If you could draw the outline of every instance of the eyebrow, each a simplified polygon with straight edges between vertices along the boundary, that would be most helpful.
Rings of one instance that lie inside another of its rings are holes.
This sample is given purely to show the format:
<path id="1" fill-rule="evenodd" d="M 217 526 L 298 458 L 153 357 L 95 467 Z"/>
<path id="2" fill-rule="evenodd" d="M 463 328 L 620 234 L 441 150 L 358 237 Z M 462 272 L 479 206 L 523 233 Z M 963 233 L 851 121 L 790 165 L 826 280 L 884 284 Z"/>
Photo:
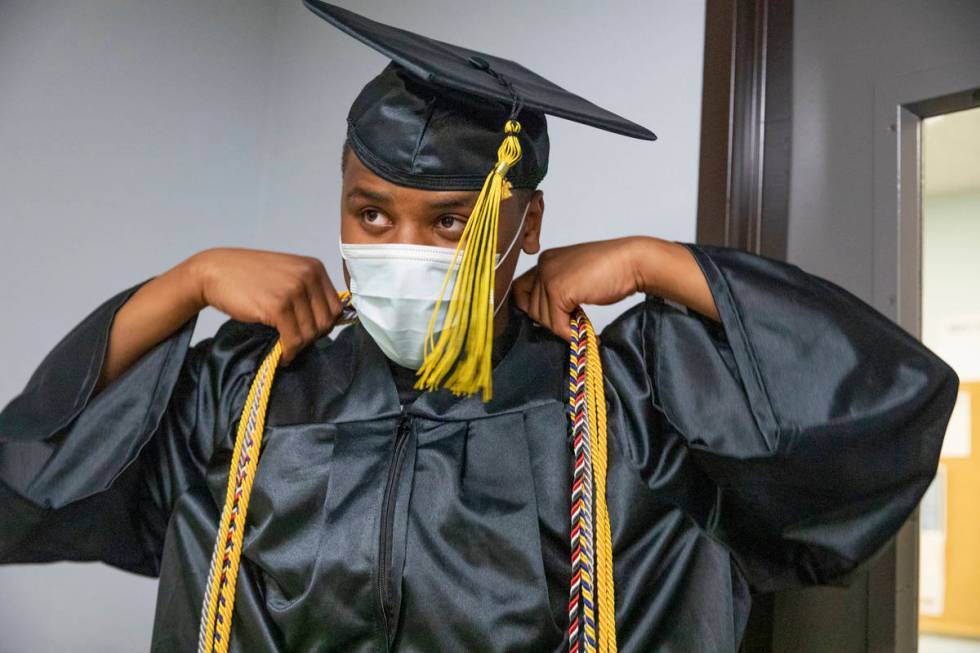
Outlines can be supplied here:
<path id="1" fill-rule="evenodd" d="M 391 201 L 391 196 L 385 193 L 380 192 L 359 187 L 353 187 L 347 194 L 346 198 L 349 200 L 359 197 L 372 201 L 382 203 L 386 203 Z"/>
<path id="2" fill-rule="evenodd" d="M 358 186 L 354 186 L 346 195 L 347 200 L 362 198 L 372 202 L 385 203 L 390 203 L 394 200 L 390 194 L 375 190 Z M 473 199 L 468 196 L 458 196 L 426 202 L 431 209 L 436 209 L 441 210 L 459 208 L 467 208 L 473 203 Z"/>
<path id="3" fill-rule="evenodd" d="M 442 209 L 463 208 L 467 207 L 472 203 L 468 197 L 454 197 L 445 199 L 429 202 L 429 207 L 436 209 Z"/>

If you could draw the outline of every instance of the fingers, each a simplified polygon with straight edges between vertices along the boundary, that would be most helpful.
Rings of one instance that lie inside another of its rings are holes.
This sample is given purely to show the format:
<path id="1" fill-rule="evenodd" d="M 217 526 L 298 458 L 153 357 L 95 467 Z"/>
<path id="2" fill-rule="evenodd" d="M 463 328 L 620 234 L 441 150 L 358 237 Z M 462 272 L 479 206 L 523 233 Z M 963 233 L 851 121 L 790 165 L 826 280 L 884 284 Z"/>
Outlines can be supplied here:
<path id="1" fill-rule="evenodd" d="M 563 310 L 556 300 L 549 301 L 550 321 L 550 328 L 555 334 L 567 341 L 571 341 L 570 314 Z"/>
<path id="2" fill-rule="evenodd" d="M 543 275 L 538 267 L 534 267 L 516 279 L 512 287 L 512 292 L 515 304 L 537 322 L 565 340 L 571 340 L 570 313 L 564 309 L 557 299 L 559 295 Z"/>
<path id="3" fill-rule="evenodd" d="M 304 286 L 303 292 L 293 300 L 293 308 L 303 341 L 303 346 L 315 340 L 318 332 L 316 320 L 310 298 Z"/>
<path id="4" fill-rule="evenodd" d="M 529 270 L 513 281 L 511 293 L 516 306 L 521 310 L 530 315 L 529 304 L 531 291 L 535 283 L 538 268 L 534 267 Z"/>
<path id="5" fill-rule="evenodd" d="M 539 312 L 540 298 L 542 291 L 541 285 L 539 277 L 536 277 L 532 285 L 528 301 L 528 308 L 527 312 L 529 316 L 537 322 L 541 323 L 540 310 Z"/>
<path id="6" fill-rule="evenodd" d="M 280 335 L 283 341 L 282 366 L 288 366 L 303 349 L 318 338 L 330 332 L 342 311 L 342 305 L 321 261 L 314 258 L 303 259 L 303 265 L 295 272 L 296 276 L 289 294 L 290 304 L 288 308 L 284 307 L 280 319 Z"/>
<path id="7" fill-rule="evenodd" d="M 333 328 L 342 310 L 342 306 L 335 290 L 321 262 L 315 259 L 313 277 L 307 286 L 307 290 L 316 323 L 317 337 L 328 334 Z"/>
<path id="8" fill-rule="evenodd" d="M 279 332 L 280 339 L 282 343 L 282 352 L 279 363 L 280 366 L 284 367 L 289 365 L 298 351 L 302 348 L 303 338 L 301 330 L 297 320 L 295 312 L 290 305 L 282 307 L 276 318 L 274 325 Z"/>
<path id="9" fill-rule="evenodd" d="M 316 278 L 306 287 L 308 300 L 313 317 L 316 336 L 318 337 L 329 332 L 333 324 L 333 317 L 325 294 L 318 278 Z"/>
<path id="10" fill-rule="evenodd" d="M 333 325 L 343 312 L 343 305 L 339 298 L 335 287 L 324 269 L 322 274 L 319 278 L 319 286 L 326 300 L 331 318 L 331 330 Z"/>
<path id="11" fill-rule="evenodd" d="M 536 296 L 537 301 L 536 306 L 536 319 L 540 324 L 553 331 L 551 323 L 547 288 L 540 277 L 536 285 L 538 289 Z"/>

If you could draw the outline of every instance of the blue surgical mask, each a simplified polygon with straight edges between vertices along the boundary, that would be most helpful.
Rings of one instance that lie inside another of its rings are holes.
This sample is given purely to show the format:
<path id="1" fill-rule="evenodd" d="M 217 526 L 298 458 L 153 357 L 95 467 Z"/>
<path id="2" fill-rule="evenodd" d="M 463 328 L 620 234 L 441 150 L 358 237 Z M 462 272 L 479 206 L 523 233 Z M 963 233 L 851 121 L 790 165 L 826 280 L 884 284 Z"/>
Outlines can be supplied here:
<path id="1" fill-rule="evenodd" d="M 340 242 L 340 249 L 349 273 L 352 302 L 360 322 L 386 356 L 399 365 L 416 370 L 421 366 L 428 327 L 447 273 L 452 265 L 455 249 L 411 244 L 352 244 Z M 514 237 L 504 253 L 495 255 L 495 271 L 507 259 L 519 238 L 530 204 L 525 209 Z M 437 325 L 443 324 L 459 265 L 450 277 L 436 320 Z M 494 308 L 495 317 L 510 290 L 510 285 Z"/>

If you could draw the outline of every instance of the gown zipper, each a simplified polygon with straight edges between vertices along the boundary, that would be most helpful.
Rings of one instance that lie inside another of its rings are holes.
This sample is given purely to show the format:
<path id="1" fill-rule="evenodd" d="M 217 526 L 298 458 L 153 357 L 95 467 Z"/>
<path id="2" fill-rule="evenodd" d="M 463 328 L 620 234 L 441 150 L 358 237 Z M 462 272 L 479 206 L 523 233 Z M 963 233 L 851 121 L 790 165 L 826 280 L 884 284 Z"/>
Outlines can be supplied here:
<path id="1" fill-rule="evenodd" d="M 389 588 L 389 580 L 392 552 L 392 533 L 394 521 L 394 510 L 399 477 L 410 430 L 410 419 L 403 408 L 396 432 L 392 462 L 389 469 L 382 502 L 377 577 L 377 589 L 378 607 L 384 634 L 386 651 L 390 646 L 390 639 L 388 618 Z"/>

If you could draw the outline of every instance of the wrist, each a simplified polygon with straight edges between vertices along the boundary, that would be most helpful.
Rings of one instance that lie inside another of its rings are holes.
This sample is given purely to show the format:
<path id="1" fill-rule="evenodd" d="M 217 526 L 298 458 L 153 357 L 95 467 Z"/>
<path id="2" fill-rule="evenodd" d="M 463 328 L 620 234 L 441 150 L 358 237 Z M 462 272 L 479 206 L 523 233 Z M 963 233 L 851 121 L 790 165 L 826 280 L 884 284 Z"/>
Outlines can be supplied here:
<path id="1" fill-rule="evenodd" d="M 186 259 L 172 269 L 171 272 L 179 289 L 180 296 L 186 299 L 188 309 L 194 312 L 198 312 L 208 306 L 206 290 L 209 271 L 209 250 L 203 250 Z"/>
<path id="2" fill-rule="evenodd" d="M 674 244 L 659 238 L 648 236 L 634 236 L 629 239 L 629 247 L 631 266 L 635 280 L 636 291 L 641 293 L 659 295 L 663 292 L 663 281 L 661 277 L 667 268 L 665 262 L 669 253 L 669 247 Z"/>

